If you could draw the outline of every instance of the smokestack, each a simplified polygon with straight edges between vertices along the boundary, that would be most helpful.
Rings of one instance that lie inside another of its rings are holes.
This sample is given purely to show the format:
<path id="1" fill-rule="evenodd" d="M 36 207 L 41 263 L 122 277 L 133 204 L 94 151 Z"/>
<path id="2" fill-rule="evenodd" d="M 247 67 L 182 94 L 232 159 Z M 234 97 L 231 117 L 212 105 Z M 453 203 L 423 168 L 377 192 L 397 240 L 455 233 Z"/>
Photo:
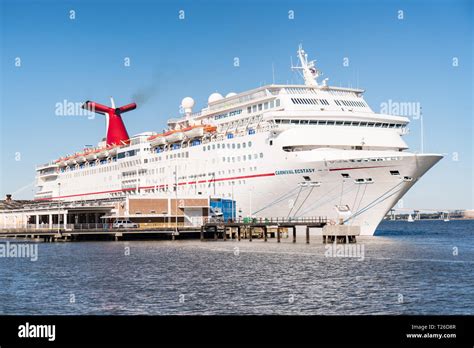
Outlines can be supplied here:
<path id="1" fill-rule="evenodd" d="M 137 104 L 133 103 L 123 106 L 118 108 L 112 107 L 113 108 L 91 101 L 86 101 L 82 106 L 82 108 L 90 111 L 105 115 L 106 117 L 107 130 L 106 131 L 106 141 L 107 145 L 117 145 L 129 142 L 129 136 L 125 126 L 121 117 L 121 114 L 135 109 Z"/>

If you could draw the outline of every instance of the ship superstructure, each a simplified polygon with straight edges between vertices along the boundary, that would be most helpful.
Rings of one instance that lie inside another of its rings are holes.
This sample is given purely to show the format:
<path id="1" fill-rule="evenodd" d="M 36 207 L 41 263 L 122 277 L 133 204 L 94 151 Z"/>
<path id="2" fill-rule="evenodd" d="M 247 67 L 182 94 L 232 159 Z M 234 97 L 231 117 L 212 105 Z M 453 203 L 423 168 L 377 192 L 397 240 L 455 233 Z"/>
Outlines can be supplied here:
<path id="1" fill-rule="evenodd" d="M 300 71 L 305 81 L 303 85 L 268 85 L 240 93 L 229 93 L 224 97 L 218 93 L 210 94 L 206 108 L 193 114 L 194 99 L 187 97 L 182 100 L 183 116 L 168 120 L 167 130 L 161 133 L 147 132 L 124 139 L 125 127 L 115 141 L 108 137 L 118 128 L 109 121 L 122 113 L 136 108 L 134 103 L 117 109 L 87 101 L 84 107 L 108 115 L 107 139 L 94 148 L 89 148 L 37 167 L 37 200 L 81 200 L 129 197 L 221 197 L 235 200 L 239 216 L 298 218 L 308 216 L 324 216 L 333 221 L 360 226 L 362 234 L 371 235 L 385 215 L 425 172 L 441 159 L 440 155 L 410 153 L 402 137 L 407 133 L 409 118 L 375 113 L 363 98 L 364 90 L 329 86 L 326 79 L 318 83 L 319 71 L 300 46 L 297 52 L 301 65 L 294 68 Z"/>

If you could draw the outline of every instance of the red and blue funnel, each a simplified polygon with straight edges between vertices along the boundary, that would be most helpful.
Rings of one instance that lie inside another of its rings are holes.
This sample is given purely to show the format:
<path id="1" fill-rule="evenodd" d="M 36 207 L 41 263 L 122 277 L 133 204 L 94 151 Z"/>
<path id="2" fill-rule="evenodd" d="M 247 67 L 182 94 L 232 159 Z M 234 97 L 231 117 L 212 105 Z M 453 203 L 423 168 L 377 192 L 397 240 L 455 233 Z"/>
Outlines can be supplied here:
<path id="1" fill-rule="evenodd" d="M 90 101 L 86 101 L 82 106 L 84 109 L 101 114 L 105 115 L 107 124 L 106 142 L 108 146 L 121 145 L 129 143 L 129 136 L 126 129 L 122 119 L 121 114 L 135 109 L 137 105 L 133 103 L 117 108 L 113 104 L 114 104 L 112 99 L 112 107 L 110 107 L 94 102 Z"/>

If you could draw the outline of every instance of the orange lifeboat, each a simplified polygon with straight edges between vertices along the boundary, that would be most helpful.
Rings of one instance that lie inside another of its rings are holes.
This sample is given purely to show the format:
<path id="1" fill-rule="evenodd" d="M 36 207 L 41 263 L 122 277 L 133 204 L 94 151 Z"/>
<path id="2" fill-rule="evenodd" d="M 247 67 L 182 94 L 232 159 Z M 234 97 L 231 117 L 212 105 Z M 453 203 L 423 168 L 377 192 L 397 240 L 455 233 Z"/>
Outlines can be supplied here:
<path id="1" fill-rule="evenodd" d="M 191 126 L 184 129 L 183 128 L 183 133 L 185 134 L 187 138 L 191 139 L 201 137 L 206 133 L 211 133 L 216 131 L 217 127 L 213 126 L 205 125 L 197 125 L 195 126 Z"/>

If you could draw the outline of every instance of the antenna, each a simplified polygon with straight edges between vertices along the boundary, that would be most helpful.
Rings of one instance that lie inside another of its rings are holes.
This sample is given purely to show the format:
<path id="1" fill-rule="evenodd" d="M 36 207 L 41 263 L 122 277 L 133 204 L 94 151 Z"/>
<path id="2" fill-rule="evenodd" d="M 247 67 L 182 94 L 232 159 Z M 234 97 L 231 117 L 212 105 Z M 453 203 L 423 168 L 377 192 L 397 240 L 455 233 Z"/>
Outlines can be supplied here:
<path id="1" fill-rule="evenodd" d="M 420 105 L 420 122 L 421 134 L 420 138 L 421 142 L 421 152 L 423 155 L 424 151 L 424 132 L 423 115 L 422 108 Z"/>
<path id="2" fill-rule="evenodd" d="M 274 64 L 272 61 L 272 83 L 275 84 L 275 73 L 274 68 Z"/>
<path id="3" fill-rule="evenodd" d="M 310 86 L 319 86 L 317 79 L 322 73 L 316 68 L 315 60 L 308 61 L 308 56 L 303 49 L 300 43 L 297 53 L 301 66 L 295 66 L 291 65 L 291 69 L 299 71 L 305 81 L 305 85 Z"/>

